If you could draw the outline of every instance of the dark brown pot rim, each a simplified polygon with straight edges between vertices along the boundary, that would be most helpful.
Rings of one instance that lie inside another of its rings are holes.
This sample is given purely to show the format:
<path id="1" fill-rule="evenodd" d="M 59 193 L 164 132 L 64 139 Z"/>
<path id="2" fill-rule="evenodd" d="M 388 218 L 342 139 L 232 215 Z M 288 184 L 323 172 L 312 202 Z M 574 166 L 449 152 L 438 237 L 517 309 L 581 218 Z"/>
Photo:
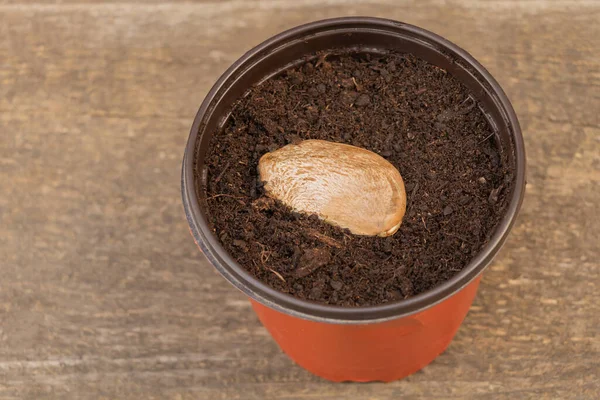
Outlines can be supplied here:
<path id="1" fill-rule="evenodd" d="M 310 320 L 332 323 L 372 323 L 404 317 L 421 311 L 443 301 L 466 286 L 484 270 L 504 243 L 515 220 L 524 196 L 525 182 L 525 153 L 523 140 L 517 117 L 510 102 L 498 83 L 469 53 L 440 36 L 415 26 L 391 20 L 368 17 L 349 17 L 315 21 L 283 32 L 265 41 L 248 52 L 239 59 L 221 76 L 205 98 L 195 118 L 184 154 L 182 173 L 182 195 L 186 216 L 194 239 L 214 267 L 231 283 L 251 298 L 271 308 L 290 315 Z M 510 132 L 513 146 L 515 170 L 514 189 L 505 215 L 488 244 L 454 277 L 433 289 L 402 301 L 374 306 L 349 308 L 321 304 L 296 298 L 273 289 L 252 276 L 227 253 L 213 233 L 199 205 L 194 175 L 196 144 L 205 117 L 213 111 L 215 100 L 239 74 L 252 68 L 257 60 L 289 43 L 307 38 L 319 33 L 334 30 L 360 31 L 364 30 L 403 35 L 424 46 L 434 47 L 470 68 L 476 74 L 482 89 L 491 94 Z"/>

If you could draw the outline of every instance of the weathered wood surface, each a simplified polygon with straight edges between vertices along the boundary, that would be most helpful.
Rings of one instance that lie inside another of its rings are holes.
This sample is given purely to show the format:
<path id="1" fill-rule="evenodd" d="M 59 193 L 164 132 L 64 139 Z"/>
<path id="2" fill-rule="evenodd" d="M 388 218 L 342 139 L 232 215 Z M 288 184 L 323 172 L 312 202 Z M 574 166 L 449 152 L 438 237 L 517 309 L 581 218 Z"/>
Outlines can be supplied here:
<path id="1" fill-rule="evenodd" d="M 0 399 L 381 399 L 396 398 L 559 399 L 596 399 L 600 397 L 600 119 L 600 1 L 362 1 L 336 0 L 169 2 L 40 1 L 36 3 L 0 0 Z M 190 238 L 180 203 L 179 188 L 180 161 L 191 121 L 204 95 L 221 72 L 247 49 L 283 29 L 318 18 L 358 14 L 390 17 L 429 28 L 466 48 L 496 76 L 513 101 L 524 130 L 529 161 L 527 197 L 519 220 L 503 251 L 485 275 L 473 309 L 447 352 L 424 370 L 400 382 L 388 384 L 330 384 L 304 371 L 283 355 L 254 316 L 247 301 L 208 266 Z"/>

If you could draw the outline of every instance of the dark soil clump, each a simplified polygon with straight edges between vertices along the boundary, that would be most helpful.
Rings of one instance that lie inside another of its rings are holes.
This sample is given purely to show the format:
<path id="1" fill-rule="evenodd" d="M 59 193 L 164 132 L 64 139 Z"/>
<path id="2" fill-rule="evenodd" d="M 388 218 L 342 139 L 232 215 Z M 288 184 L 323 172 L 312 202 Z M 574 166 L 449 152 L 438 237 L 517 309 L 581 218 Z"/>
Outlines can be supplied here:
<path id="1" fill-rule="evenodd" d="M 254 276 L 281 292 L 323 303 L 345 306 L 366 306 L 404 299 L 428 290 L 449 279 L 463 268 L 487 242 L 506 210 L 513 184 L 513 173 L 506 156 L 495 146 L 494 133 L 476 102 L 467 89 L 447 72 L 408 54 L 371 55 L 362 53 L 341 55 L 321 54 L 253 88 L 234 107 L 225 127 L 212 138 L 208 159 L 208 185 L 200 190 L 208 205 L 208 214 L 215 233 L 227 251 Z M 257 172 L 258 159 L 267 152 L 304 139 L 319 139 L 356 145 L 380 154 L 398 168 L 405 182 L 408 200 L 406 214 L 398 233 L 388 238 L 357 236 L 321 221 L 315 216 L 301 215 L 264 196 Z"/>

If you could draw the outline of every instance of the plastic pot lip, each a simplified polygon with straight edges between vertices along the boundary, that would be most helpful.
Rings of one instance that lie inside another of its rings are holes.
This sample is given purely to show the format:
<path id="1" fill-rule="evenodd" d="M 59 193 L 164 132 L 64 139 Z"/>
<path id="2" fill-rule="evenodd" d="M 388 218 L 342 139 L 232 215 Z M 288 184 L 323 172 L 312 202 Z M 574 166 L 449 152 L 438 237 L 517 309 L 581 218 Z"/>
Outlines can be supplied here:
<path id="1" fill-rule="evenodd" d="M 314 321 L 338 324 L 359 324 L 381 322 L 404 317 L 420 312 L 441 302 L 461 290 L 482 272 L 503 245 L 515 221 L 523 199 L 525 188 L 525 152 L 522 134 L 516 114 L 508 98 L 498 83 L 483 66 L 467 52 L 449 41 L 431 32 L 415 26 L 391 20 L 371 17 L 345 17 L 316 21 L 290 29 L 272 37 L 255 47 L 240 58 L 219 78 L 204 100 L 194 120 L 184 154 L 182 172 L 182 196 L 186 217 L 195 241 L 215 268 L 232 284 L 252 299 L 268 307 L 293 316 Z M 296 298 L 273 289 L 252 276 L 229 255 L 212 232 L 200 208 L 195 186 L 194 168 L 196 144 L 202 120 L 218 93 L 235 73 L 252 67 L 252 61 L 284 44 L 307 35 L 339 28 L 350 28 L 358 30 L 399 29 L 403 35 L 426 39 L 425 45 L 430 46 L 433 42 L 437 47 L 451 52 L 479 74 L 497 99 L 510 127 L 514 155 L 515 173 L 514 189 L 506 213 L 491 239 L 473 259 L 454 277 L 430 290 L 405 300 L 373 306 L 352 308 L 326 305 Z"/>

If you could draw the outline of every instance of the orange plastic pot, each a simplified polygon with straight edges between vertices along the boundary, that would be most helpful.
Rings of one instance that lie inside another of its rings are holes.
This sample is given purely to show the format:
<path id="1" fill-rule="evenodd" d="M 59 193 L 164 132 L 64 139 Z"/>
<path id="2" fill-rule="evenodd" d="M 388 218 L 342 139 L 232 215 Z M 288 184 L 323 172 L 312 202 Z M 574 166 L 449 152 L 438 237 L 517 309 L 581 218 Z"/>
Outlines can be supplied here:
<path id="1" fill-rule="evenodd" d="M 472 56 L 447 40 L 420 28 L 395 21 L 363 17 L 352 17 L 318 21 L 286 31 L 266 41 L 245 54 L 222 75 L 206 97 L 195 118 L 184 155 L 182 174 L 182 197 L 191 232 L 196 242 L 211 263 L 229 282 L 249 296 L 253 307 L 260 320 L 286 354 L 303 367 L 317 375 L 333 381 L 389 381 L 399 379 L 421 369 L 446 349 L 466 315 L 475 296 L 482 272 L 502 246 L 515 220 L 523 198 L 525 183 L 525 154 L 522 135 L 512 106 L 497 82 Z M 506 214 L 487 244 L 460 273 L 432 290 L 402 301 L 369 307 L 347 308 L 320 304 L 295 298 L 277 291 L 255 279 L 224 250 L 207 222 L 207 205 L 203 200 L 207 177 L 204 161 L 212 134 L 223 127 L 234 102 L 252 86 L 303 60 L 319 50 L 350 49 L 355 51 L 383 53 L 392 49 L 413 54 L 447 71 L 466 85 L 477 99 L 495 132 L 496 144 L 503 148 L 514 171 L 514 187 Z"/>
<path id="2" fill-rule="evenodd" d="M 313 373 L 331 381 L 380 381 L 389 382 L 409 375 L 421 369 L 432 361 L 447 348 L 467 313 L 475 296 L 480 280 L 479 276 L 462 290 L 439 304 L 411 316 L 373 324 L 358 324 L 344 325 L 306 320 L 285 314 L 251 300 L 252 305 L 260 320 L 284 352 L 298 364 Z"/>

